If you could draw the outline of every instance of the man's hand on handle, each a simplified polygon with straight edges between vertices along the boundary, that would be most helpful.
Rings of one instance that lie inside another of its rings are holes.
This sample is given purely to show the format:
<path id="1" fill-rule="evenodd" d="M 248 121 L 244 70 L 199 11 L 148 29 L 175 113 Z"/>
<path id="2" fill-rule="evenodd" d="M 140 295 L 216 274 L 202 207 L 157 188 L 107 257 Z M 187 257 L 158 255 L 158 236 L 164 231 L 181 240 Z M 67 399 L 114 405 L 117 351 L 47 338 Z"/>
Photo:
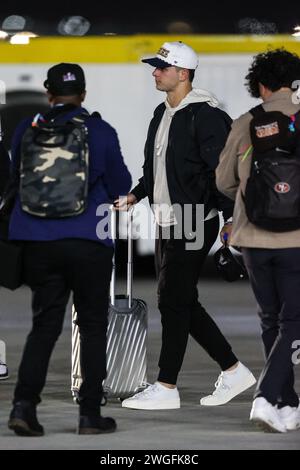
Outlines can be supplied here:
<path id="1" fill-rule="evenodd" d="M 220 238 L 223 245 L 228 244 L 229 246 L 231 234 L 232 228 L 232 223 L 230 222 L 226 223 L 225 223 L 220 233 Z"/>
<path id="2" fill-rule="evenodd" d="M 126 211 L 130 209 L 133 205 L 137 203 L 137 199 L 135 195 L 132 193 L 128 193 L 127 196 L 121 197 L 120 198 L 115 200 L 114 203 L 114 209 L 117 210 L 122 211 Z"/>

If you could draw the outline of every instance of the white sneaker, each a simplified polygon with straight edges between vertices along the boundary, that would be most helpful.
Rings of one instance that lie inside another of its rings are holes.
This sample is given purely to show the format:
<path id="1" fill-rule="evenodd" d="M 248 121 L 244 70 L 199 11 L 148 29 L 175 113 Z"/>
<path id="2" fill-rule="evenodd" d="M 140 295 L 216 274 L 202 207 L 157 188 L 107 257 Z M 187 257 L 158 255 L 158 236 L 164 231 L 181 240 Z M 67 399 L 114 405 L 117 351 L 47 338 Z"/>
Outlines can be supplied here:
<path id="1" fill-rule="evenodd" d="M 284 433 L 287 431 L 284 423 L 276 407 L 271 405 L 264 397 L 259 397 L 254 400 L 251 411 L 250 416 L 250 420 L 257 424 L 260 428 L 266 432 L 275 432 Z"/>
<path id="2" fill-rule="evenodd" d="M 3 380 L 8 378 L 9 377 L 7 365 L 5 364 L 1 361 L 0 362 L 0 380 Z"/>
<path id="3" fill-rule="evenodd" d="M 279 415 L 287 430 L 291 431 L 294 430 L 300 429 L 300 404 L 298 408 L 294 407 L 286 406 L 278 410 Z"/>
<path id="4" fill-rule="evenodd" d="M 211 395 L 204 397 L 200 400 L 200 404 L 204 406 L 215 406 L 222 405 L 228 402 L 241 393 L 255 384 L 256 380 L 251 371 L 240 362 L 234 371 L 226 371 L 221 373 L 218 378 L 217 382 L 215 384 L 216 389 Z"/>
<path id="5" fill-rule="evenodd" d="M 180 408 L 180 398 L 179 393 L 177 388 L 170 389 L 157 382 L 156 381 L 153 385 L 149 385 L 144 391 L 138 393 L 132 397 L 131 397 L 122 401 L 122 407 L 135 409 L 150 410 L 175 409 Z"/>

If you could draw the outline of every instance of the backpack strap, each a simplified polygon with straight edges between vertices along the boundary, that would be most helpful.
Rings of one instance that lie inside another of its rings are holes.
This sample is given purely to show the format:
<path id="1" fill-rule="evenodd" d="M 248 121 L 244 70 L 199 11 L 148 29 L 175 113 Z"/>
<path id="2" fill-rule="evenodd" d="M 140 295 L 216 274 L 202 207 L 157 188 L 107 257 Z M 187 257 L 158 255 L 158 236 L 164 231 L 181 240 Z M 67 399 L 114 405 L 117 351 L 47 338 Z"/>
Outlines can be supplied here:
<path id="1" fill-rule="evenodd" d="M 72 118 L 70 121 L 75 123 L 76 124 L 83 124 L 88 117 L 102 119 L 101 114 L 98 112 L 96 111 L 91 114 L 91 115 L 87 112 L 83 112 L 80 114 Z"/>
<path id="2" fill-rule="evenodd" d="M 84 124 L 86 119 L 91 116 L 90 115 L 88 112 L 83 112 L 79 114 L 70 119 L 69 122 L 72 122 L 76 124 Z"/>
<path id="3" fill-rule="evenodd" d="M 249 111 L 253 116 L 254 117 L 258 117 L 264 114 L 265 112 L 264 108 L 263 108 L 262 104 L 261 104 L 257 106 L 249 110 Z"/>

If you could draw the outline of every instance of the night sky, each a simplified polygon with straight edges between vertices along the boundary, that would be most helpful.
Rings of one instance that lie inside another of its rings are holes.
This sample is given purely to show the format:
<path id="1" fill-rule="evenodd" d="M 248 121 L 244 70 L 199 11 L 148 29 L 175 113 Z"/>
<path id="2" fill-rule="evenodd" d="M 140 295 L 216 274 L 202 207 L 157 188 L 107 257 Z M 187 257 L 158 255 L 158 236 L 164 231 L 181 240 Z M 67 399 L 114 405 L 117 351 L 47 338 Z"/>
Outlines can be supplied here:
<path id="1" fill-rule="evenodd" d="M 83 16 L 91 23 L 87 34 L 103 34 L 109 32 L 120 34 L 182 32 L 200 34 L 238 34 L 248 33 L 253 34 L 272 33 L 292 33 L 293 29 L 300 21 L 300 3 L 295 1 L 290 1 L 284 6 L 275 2 L 253 1 L 247 2 L 243 0 L 239 2 L 210 2 L 181 0 L 181 2 L 168 0 L 157 2 L 150 2 L 142 1 L 138 4 L 130 0 L 122 2 L 92 0 L 85 0 L 81 7 L 74 7 L 70 1 L 61 2 L 54 0 L 36 2 L 30 1 L 10 0 L 0 6 L 0 18 L 1 24 L 6 17 L 13 14 L 24 15 L 27 19 L 26 30 L 30 29 L 39 34 L 57 34 L 57 26 L 62 18 L 75 15 Z"/>

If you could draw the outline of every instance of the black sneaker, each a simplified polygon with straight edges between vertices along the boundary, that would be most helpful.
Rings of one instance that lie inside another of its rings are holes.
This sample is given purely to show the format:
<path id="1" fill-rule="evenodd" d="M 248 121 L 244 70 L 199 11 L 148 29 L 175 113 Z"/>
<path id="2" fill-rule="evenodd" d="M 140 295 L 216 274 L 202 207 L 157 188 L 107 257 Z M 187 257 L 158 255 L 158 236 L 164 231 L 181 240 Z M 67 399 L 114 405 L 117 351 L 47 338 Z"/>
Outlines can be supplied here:
<path id="1" fill-rule="evenodd" d="M 117 426 L 114 419 L 109 417 L 93 416 L 80 415 L 79 420 L 78 434 L 84 435 L 90 434 L 94 434 L 111 433 L 115 431 Z"/>
<path id="2" fill-rule="evenodd" d="M 16 402 L 10 414 L 8 425 L 9 429 L 13 430 L 17 435 L 22 436 L 40 436 L 44 435 L 44 431 L 43 426 L 40 425 L 37 419 L 36 412 L 36 406 L 28 401 L 20 401 Z"/>

